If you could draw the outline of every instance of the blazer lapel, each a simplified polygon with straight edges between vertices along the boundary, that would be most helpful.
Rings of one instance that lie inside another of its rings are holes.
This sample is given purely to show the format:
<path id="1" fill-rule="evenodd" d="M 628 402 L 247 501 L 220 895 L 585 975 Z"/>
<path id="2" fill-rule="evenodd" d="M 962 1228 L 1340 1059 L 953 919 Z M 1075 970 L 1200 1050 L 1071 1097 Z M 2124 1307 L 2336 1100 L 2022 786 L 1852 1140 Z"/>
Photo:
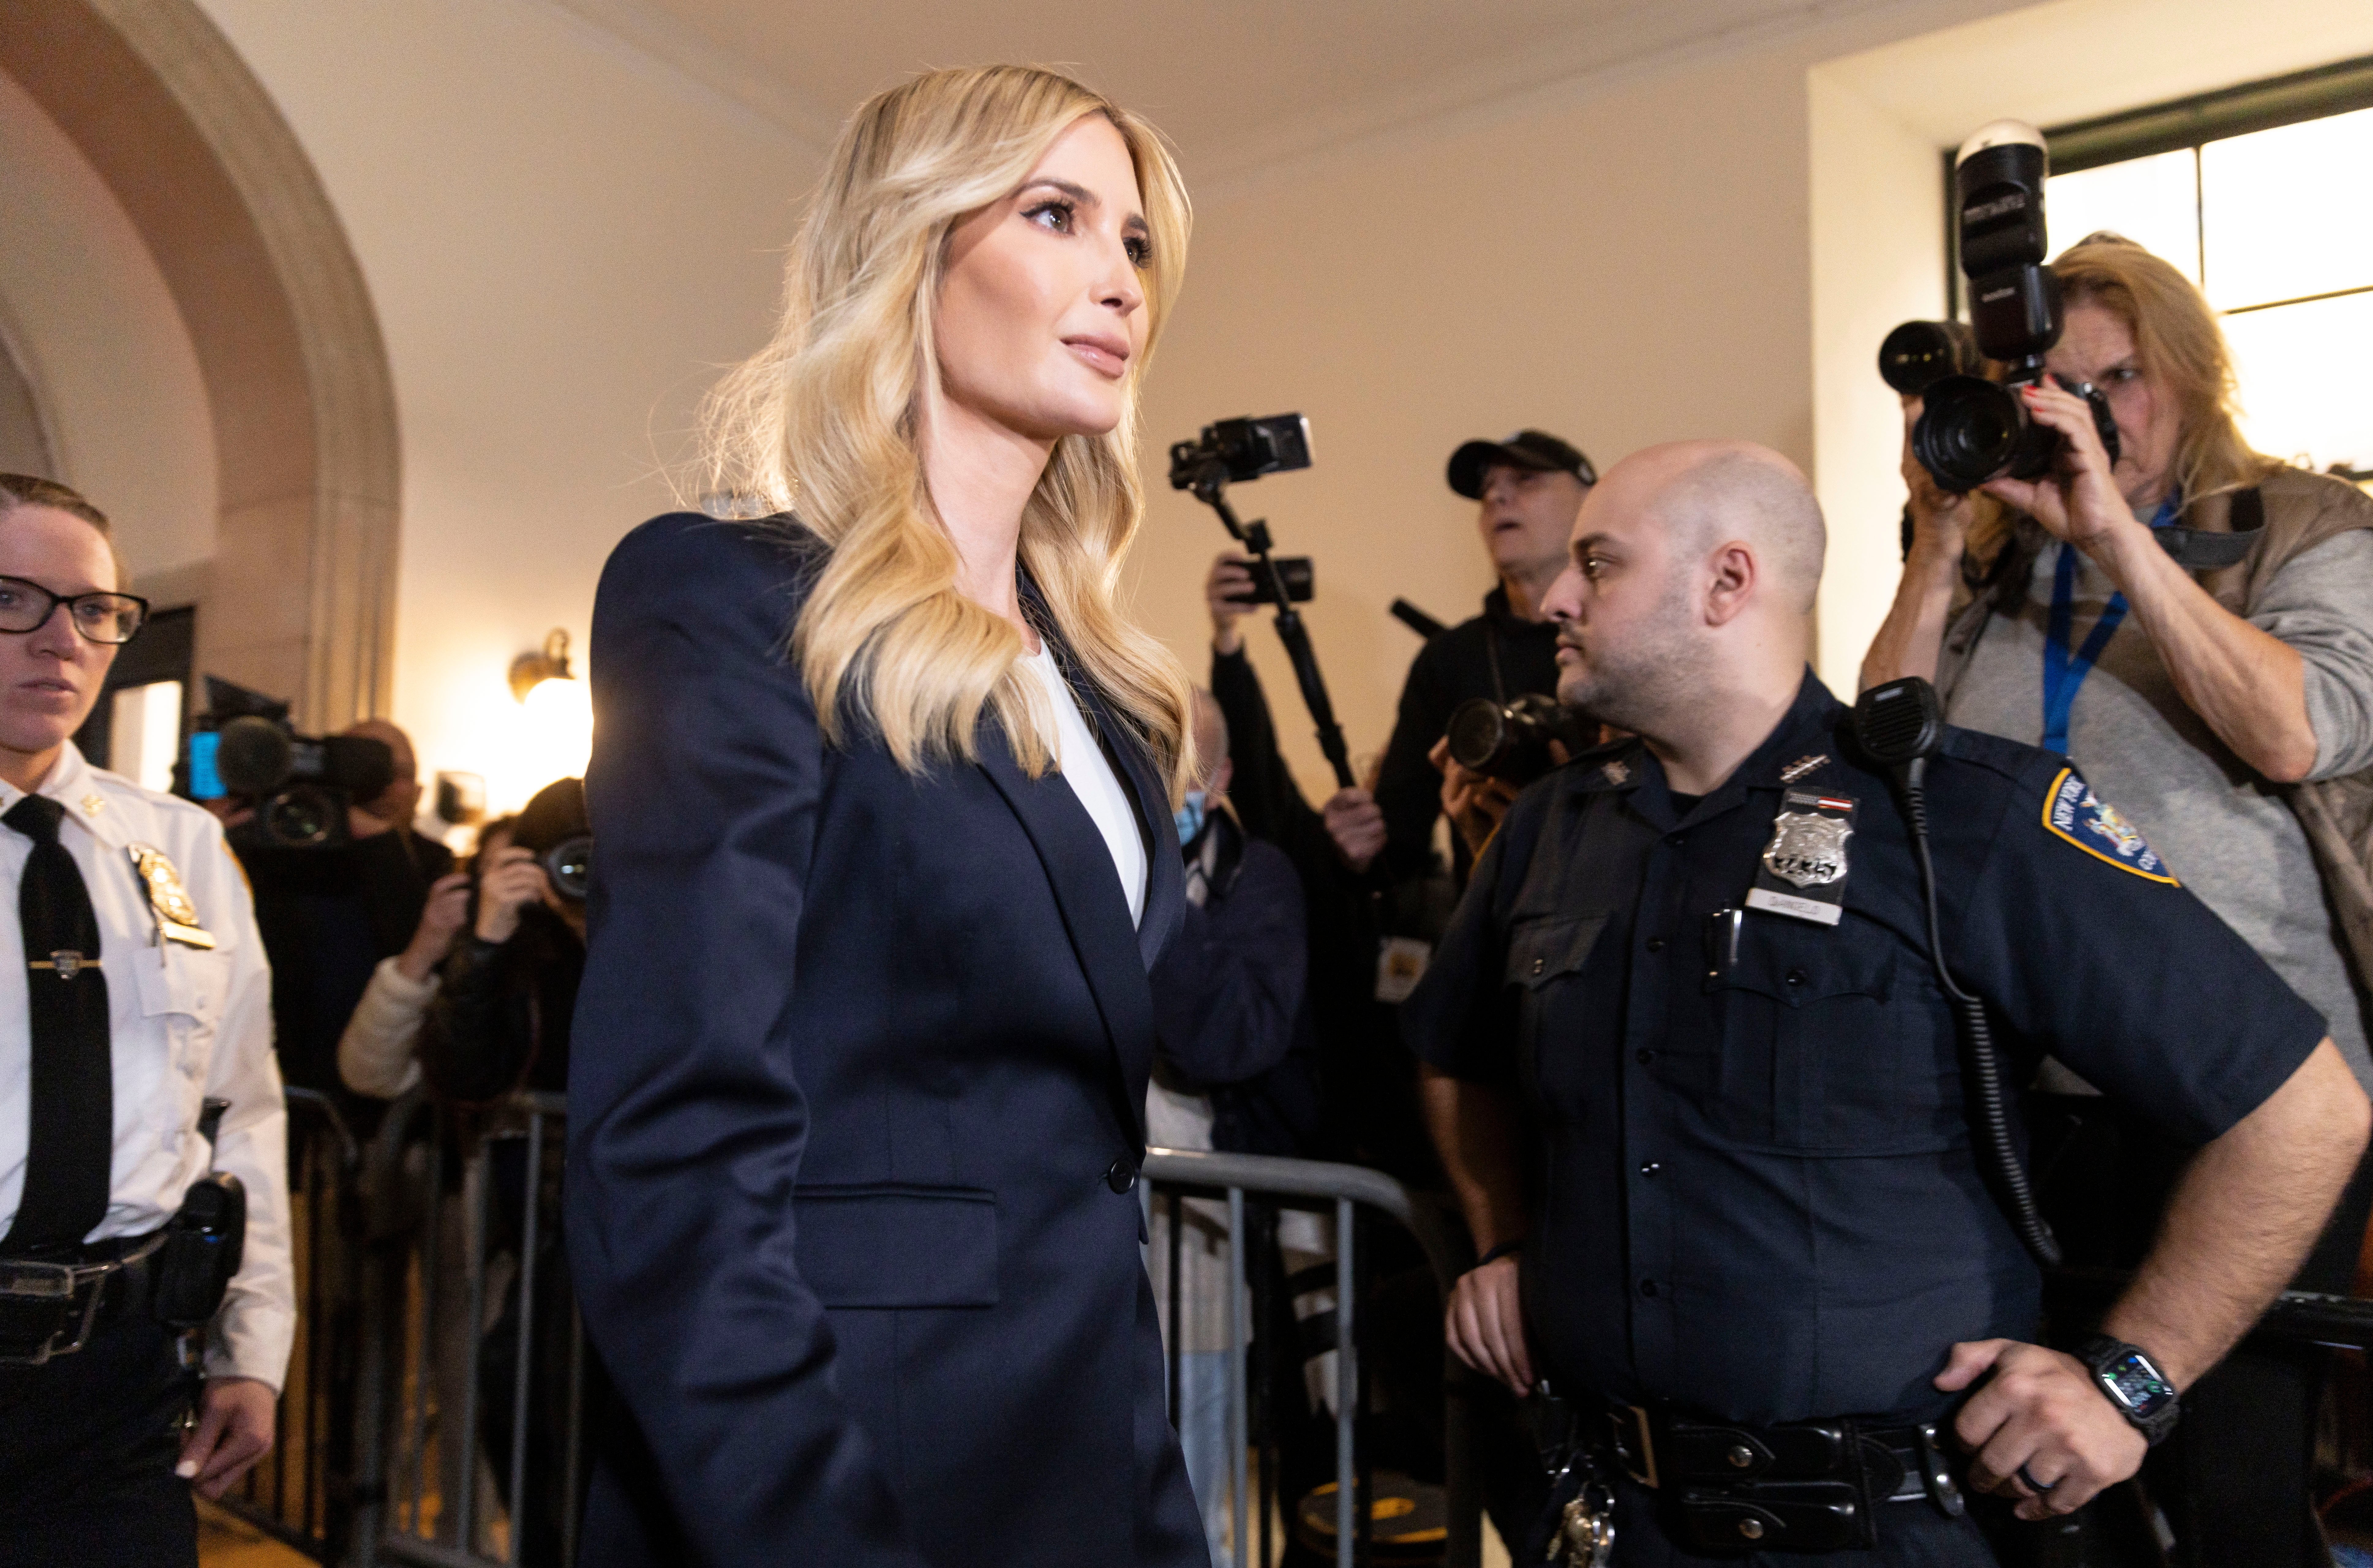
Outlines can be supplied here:
<path id="1" fill-rule="evenodd" d="M 1068 935 L 1119 1060 L 1127 1126 L 1140 1147 L 1143 1143 L 1142 1106 L 1134 1102 L 1150 1071 L 1155 1037 L 1154 1016 L 1147 967 L 1132 937 L 1128 907 L 1108 850 L 1095 825 L 1070 790 L 1053 775 L 1032 781 L 1013 760 L 999 726 L 985 721 L 980 733 L 980 766 L 1021 822 L 1045 868 Z"/>

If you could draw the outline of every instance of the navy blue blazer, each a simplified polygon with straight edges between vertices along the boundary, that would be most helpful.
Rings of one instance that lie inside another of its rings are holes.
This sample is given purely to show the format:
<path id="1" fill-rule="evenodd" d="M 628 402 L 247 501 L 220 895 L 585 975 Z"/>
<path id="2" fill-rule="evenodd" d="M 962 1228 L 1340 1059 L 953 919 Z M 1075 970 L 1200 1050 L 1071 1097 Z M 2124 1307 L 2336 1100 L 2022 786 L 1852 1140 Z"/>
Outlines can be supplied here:
<path id="1" fill-rule="evenodd" d="M 600 1440 L 582 1563 L 1207 1565 L 1209 1559 L 1165 1405 L 1157 1317 L 1139 1252 L 1141 1113 L 1155 1033 L 1147 974 L 1184 908 L 1180 857 L 1150 847 L 1151 885 L 1138 930 L 1101 834 L 1059 774 L 1026 778 L 992 720 L 980 729 L 980 759 L 907 775 L 873 739 L 827 746 L 786 640 L 822 550 L 797 528 L 670 514 L 637 528 L 612 554 L 598 591 L 590 655 L 597 735 L 586 789 L 599 851 L 568 1089 L 567 1246 L 590 1338 L 624 1408 Z M 1154 847 L 1172 842 L 1164 789 L 1135 733 L 1084 686 L 1081 693 Z"/>

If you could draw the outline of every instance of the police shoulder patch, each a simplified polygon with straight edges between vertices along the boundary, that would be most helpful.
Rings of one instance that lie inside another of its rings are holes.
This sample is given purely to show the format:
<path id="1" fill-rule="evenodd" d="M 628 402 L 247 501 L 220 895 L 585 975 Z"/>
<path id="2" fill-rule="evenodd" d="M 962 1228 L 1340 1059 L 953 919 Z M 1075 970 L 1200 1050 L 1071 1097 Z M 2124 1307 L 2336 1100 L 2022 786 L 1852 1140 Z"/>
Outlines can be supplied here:
<path id="1" fill-rule="evenodd" d="M 2041 822 L 2046 829 L 2076 848 L 2133 874 L 2172 886 L 2180 884 L 2170 870 L 2145 841 L 2138 829 L 2112 806 L 2099 798 L 2073 767 L 2061 769 L 2046 795 Z"/>

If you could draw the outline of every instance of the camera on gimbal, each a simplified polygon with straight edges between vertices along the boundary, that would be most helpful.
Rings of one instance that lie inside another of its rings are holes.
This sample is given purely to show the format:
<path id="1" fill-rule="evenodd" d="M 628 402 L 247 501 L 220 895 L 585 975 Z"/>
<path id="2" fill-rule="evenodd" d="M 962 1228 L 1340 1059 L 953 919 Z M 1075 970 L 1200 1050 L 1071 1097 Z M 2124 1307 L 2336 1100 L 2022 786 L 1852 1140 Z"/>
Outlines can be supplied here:
<path id="1" fill-rule="evenodd" d="M 189 743 L 189 793 L 199 801 L 231 796 L 253 803 L 253 816 L 229 831 L 234 843 L 263 848 L 307 848 L 337 847 L 349 842 L 348 806 L 375 799 L 387 790 L 395 774 L 392 752 L 383 741 L 357 736 L 309 737 L 297 732 L 287 718 L 288 704 L 208 675 L 208 707 Z"/>
<path id="2" fill-rule="evenodd" d="M 2047 252 L 2044 199 L 2049 160 L 2040 133 L 2018 121 L 1998 121 L 1976 132 L 1960 148 L 1954 176 L 1961 266 L 1969 281 L 1970 323 L 1909 322 L 1890 333 L 1878 356 L 1881 375 L 1900 394 L 1923 396 L 1924 407 L 1912 433 L 1912 453 L 1943 490 L 1963 494 L 1998 477 L 2038 478 L 2051 470 L 2065 445 L 2058 432 L 2031 419 L 2018 389 L 2045 382 L 2044 357 L 2061 337 L 2064 321 L 2059 278 L 2043 262 Z M 2116 427 L 2103 393 L 2090 384 L 2050 378 L 2086 401 L 2112 464 L 2121 453 Z M 1979 374 L 1984 360 L 2003 368 L 1999 381 Z"/>
<path id="3" fill-rule="evenodd" d="M 1305 469 L 1312 465 L 1308 420 L 1300 414 L 1288 414 L 1273 416 L 1224 419 L 1204 427 L 1197 439 L 1175 442 L 1171 447 L 1170 482 L 1174 489 L 1187 490 L 1218 479 L 1224 483 L 1244 483 L 1271 473 Z"/>

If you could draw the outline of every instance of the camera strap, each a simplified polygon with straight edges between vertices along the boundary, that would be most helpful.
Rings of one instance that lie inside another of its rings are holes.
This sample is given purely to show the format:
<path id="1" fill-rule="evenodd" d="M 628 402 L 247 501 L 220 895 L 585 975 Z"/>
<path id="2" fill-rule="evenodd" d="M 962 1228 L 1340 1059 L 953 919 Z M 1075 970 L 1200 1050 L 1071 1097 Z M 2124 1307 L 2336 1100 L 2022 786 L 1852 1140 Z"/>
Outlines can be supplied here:
<path id="1" fill-rule="evenodd" d="M 2068 732 L 2073 703 L 2094 665 L 2127 614 L 2128 604 L 2122 591 L 2113 592 L 2082 646 L 2071 654 L 2074 594 L 2078 552 L 2074 545 L 2063 540 L 2057 562 L 2044 656 L 2042 748 L 2065 755 L 2069 751 Z M 2156 531 L 2174 525 L 2181 509 L 2178 497 L 2170 497 L 2162 503 L 2149 524 Z"/>

